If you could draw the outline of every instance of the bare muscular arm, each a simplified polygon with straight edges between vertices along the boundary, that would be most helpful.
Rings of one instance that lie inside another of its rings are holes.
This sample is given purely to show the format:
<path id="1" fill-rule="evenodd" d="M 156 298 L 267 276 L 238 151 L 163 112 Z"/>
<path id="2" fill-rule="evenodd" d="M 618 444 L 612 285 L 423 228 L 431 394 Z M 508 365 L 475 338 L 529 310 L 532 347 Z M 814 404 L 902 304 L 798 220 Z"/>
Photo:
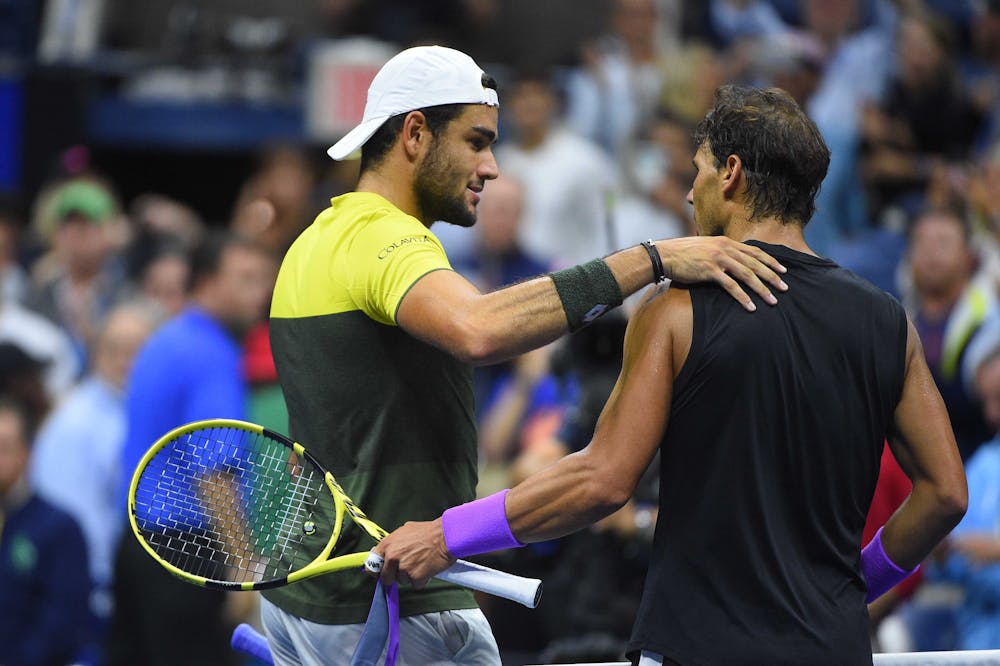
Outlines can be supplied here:
<path id="1" fill-rule="evenodd" d="M 450 271 L 435 271 L 421 278 L 404 297 L 397 314 L 397 323 L 409 333 L 472 364 L 483 365 L 505 360 L 553 341 L 567 332 L 568 326 L 563 307 L 551 278 L 543 276 L 483 295 L 462 276 Z M 740 285 L 744 284 L 772 304 L 776 302 L 768 284 L 779 290 L 787 289 L 778 273 L 785 271 L 778 262 L 758 248 L 723 237 L 699 237 L 657 241 L 667 275 L 683 282 L 715 281 L 748 309 L 753 309 L 752 301 Z M 614 253 L 605 259 L 625 298 L 652 282 L 653 277 L 650 259 L 643 247 L 637 246 Z"/>
<path id="2" fill-rule="evenodd" d="M 567 456 L 521 483 L 507 494 L 505 511 L 512 532 L 522 543 L 555 538 L 591 524 L 623 507 L 653 457 L 667 427 L 674 378 L 689 350 L 692 321 L 690 298 L 687 290 L 671 289 L 645 303 L 632 318 L 626 336 L 622 372 L 598 422 L 592 441 L 584 450 Z M 447 550 L 440 520 L 407 523 L 384 540 L 374 549 L 385 558 L 382 577 L 388 585 L 399 575 L 418 586 L 453 562 Z"/>
<path id="3" fill-rule="evenodd" d="M 925 360 L 921 343 L 912 322 L 908 324 L 907 359 L 903 393 L 895 414 L 895 434 L 889 439 L 892 451 L 904 471 L 913 482 L 912 493 L 885 525 L 882 536 L 883 546 L 889 558 L 904 569 L 911 569 L 924 559 L 961 519 L 965 512 L 968 500 L 965 474 L 946 409 Z"/>

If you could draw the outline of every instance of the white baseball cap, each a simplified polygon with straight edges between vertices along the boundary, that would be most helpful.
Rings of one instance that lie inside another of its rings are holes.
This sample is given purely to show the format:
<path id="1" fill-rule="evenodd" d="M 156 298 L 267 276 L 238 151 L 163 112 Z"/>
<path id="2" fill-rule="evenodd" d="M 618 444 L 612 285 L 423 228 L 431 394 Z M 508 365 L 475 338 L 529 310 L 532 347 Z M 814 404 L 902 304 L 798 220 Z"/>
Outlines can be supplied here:
<path id="1" fill-rule="evenodd" d="M 329 149 L 328 153 L 334 160 L 343 160 L 359 148 L 391 117 L 422 108 L 450 104 L 482 104 L 498 106 L 497 92 L 483 85 L 483 71 L 470 56 L 454 49 L 438 46 L 419 46 L 402 51 L 387 62 L 379 71 L 370 85 L 362 121 Z"/>

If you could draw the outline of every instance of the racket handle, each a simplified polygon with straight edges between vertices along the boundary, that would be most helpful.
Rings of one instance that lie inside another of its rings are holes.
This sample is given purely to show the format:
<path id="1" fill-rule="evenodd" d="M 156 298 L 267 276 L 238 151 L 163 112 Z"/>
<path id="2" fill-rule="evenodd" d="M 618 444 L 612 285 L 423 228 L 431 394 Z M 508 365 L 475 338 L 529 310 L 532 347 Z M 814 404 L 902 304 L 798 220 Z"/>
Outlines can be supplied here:
<path id="1" fill-rule="evenodd" d="M 438 579 L 514 601 L 530 608 L 537 608 L 542 592 L 542 580 L 522 577 L 459 559 L 453 566 L 436 575 Z"/>
<path id="2" fill-rule="evenodd" d="M 266 637 L 258 632 L 249 624 L 241 623 L 234 630 L 231 639 L 231 646 L 233 650 L 253 657 L 268 665 L 273 666 L 274 662 Z"/>

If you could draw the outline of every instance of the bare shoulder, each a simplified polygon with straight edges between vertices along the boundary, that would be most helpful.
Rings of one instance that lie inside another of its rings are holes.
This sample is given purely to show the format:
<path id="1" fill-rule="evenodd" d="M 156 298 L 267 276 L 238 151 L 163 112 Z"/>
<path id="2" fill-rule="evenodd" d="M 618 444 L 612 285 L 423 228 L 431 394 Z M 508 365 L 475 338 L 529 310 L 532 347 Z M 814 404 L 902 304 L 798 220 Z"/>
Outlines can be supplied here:
<path id="1" fill-rule="evenodd" d="M 668 285 L 657 285 L 649 290 L 636 310 L 632 318 L 633 322 L 647 321 L 659 328 L 668 323 L 677 324 L 685 321 L 690 322 L 692 318 L 689 287 L 685 284 L 675 282 Z"/>
<path id="2" fill-rule="evenodd" d="M 905 358 L 904 372 L 904 376 L 907 375 L 914 361 L 925 363 L 923 347 L 918 333 L 911 318 L 907 313 L 906 318 L 907 332 Z"/>
<path id="3" fill-rule="evenodd" d="M 631 318 L 627 335 L 627 345 L 662 348 L 676 374 L 683 365 L 691 346 L 693 327 L 693 313 L 689 288 L 685 285 L 676 282 L 667 287 L 659 287 L 643 301 Z"/>

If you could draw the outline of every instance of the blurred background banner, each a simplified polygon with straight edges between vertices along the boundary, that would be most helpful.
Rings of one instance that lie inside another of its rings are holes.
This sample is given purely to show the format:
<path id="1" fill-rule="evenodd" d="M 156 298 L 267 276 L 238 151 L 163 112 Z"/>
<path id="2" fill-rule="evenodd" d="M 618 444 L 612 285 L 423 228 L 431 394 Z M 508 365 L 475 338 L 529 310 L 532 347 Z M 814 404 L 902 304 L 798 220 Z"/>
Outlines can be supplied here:
<path id="1" fill-rule="evenodd" d="M 308 57 L 308 75 L 306 93 L 306 134 L 310 140 L 333 142 L 356 125 L 363 117 L 368 87 L 382 65 L 397 52 L 396 46 L 363 38 L 354 38 L 343 40 L 319 43 L 311 48 Z"/>

